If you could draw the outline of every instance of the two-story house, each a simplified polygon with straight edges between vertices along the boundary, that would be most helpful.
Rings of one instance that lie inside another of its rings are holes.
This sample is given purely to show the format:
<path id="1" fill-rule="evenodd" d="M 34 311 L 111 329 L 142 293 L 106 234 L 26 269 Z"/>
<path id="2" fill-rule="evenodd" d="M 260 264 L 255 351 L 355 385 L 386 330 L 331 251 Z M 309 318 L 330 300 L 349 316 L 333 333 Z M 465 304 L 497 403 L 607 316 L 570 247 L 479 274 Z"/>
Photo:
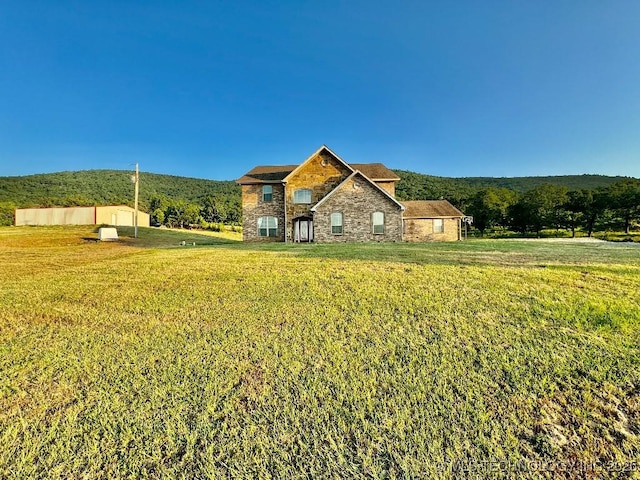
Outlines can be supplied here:
<path id="1" fill-rule="evenodd" d="M 436 201 L 439 210 L 437 219 L 428 216 L 433 210 L 434 202 L 411 202 L 410 210 L 421 214 L 403 220 L 404 205 L 395 199 L 395 182 L 400 180 L 396 174 L 380 163 L 362 164 L 348 164 L 326 146 L 322 147 L 299 165 L 271 166 L 257 166 L 237 181 L 242 187 L 243 227 L 243 240 L 249 241 L 307 242 L 402 241 L 404 230 L 410 231 L 409 240 L 459 239 L 462 213 L 445 201 Z M 450 224 L 446 236 L 444 229 L 446 220 Z"/>

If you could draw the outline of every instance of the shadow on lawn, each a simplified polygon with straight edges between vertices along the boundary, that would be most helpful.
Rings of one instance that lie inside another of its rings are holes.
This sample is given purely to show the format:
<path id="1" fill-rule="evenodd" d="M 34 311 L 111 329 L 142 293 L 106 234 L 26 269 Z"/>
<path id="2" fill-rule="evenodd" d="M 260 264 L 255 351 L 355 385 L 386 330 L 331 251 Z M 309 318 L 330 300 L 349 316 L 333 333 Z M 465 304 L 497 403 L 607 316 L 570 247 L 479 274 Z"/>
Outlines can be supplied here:
<path id="1" fill-rule="evenodd" d="M 307 258 L 346 261 L 394 262 L 398 263 L 470 266 L 530 266 L 540 267 L 568 265 L 622 265 L 636 268 L 640 266 L 638 262 L 638 245 L 606 242 L 552 242 L 541 240 L 478 239 L 456 242 L 428 243 L 343 243 L 339 244 L 243 243 L 240 234 L 233 232 L 209 232 L 140 227 L 138 238 L 134 238 L 134 227 L 118 227 L 121 245 L 143 248 L 191 248 L 217 246 L 245 251 L 270 252 Z"/>
<path id="2" fill-rule="evenodd" d="M 205 232 L 194 230 L 185 230 L 142 227 L 138 227 L 138 238 L 135 238 L 134 227 L 117 227 L 119 237 L 118 242 L 123 245 L 144 248 L 168 248 L 184 246 L 194 247 L 201 246 L 236 245 L 241 244 L 241 238 L 238 234 L 227 232 Z M 85 240 L 97 240 L 97 237 L 91 239 L 85 238 Z M 97 234 L 98 229 L 96 227 L 95 232 Z"/>
<path id="3" fill-rule="evenodd" d="M 614 244 L 602 242 L 592 243 L 556 243 L 529 241 L 493 240 L 474 240 L 459 242 L 433 243 L 366 243 L 332 244 L 238 244 L 237 248 L 258 251 L 280 252 L 301 257 L 350 261 L 362 261 L 471 266 L 534 266 L 542 268 L 549 266 L 568 265 L 603 265 L 618 264 L 638 267 L 638 249 L 630 245 Z"/>

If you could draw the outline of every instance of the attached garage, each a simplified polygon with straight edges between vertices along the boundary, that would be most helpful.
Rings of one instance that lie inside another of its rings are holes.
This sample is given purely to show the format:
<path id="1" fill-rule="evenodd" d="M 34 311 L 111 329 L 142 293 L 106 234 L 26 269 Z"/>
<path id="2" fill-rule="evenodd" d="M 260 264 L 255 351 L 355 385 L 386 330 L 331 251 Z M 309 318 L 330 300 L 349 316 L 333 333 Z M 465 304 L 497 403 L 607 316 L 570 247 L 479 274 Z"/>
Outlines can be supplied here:
<path id="1" fill-rule="evenodd" d="M 408 201 L 402 202 L 405 207 L 403 218 L 403 240 L 411 242 L 444 241 L 454 241 L 461 240 L 461 220 L 465 215 L 446 200 L 426 200 L 424 201 Z"/>

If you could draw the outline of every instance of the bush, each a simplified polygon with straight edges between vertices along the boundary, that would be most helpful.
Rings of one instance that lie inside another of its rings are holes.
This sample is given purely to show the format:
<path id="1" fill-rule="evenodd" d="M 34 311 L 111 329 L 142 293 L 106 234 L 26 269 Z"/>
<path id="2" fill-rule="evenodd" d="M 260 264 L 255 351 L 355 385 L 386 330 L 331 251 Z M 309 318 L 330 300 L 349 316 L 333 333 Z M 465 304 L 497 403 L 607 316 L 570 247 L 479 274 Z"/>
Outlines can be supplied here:
<path id="1" fill-rule="evenodd" d="M 207 222 L 203 222 L 203 228 L 204 228 L 211 231 L 218 232 L 224 231 L 224 224 L 219 222 L 210 222 L 212 223 Z"/>
<path id="2" fill-rule="evenodd" d="M 0 202 L 0 226 L 9 226 L 14 225 L 15 221 L 14 215 L 16 206 L 12 203 L 8 202 Z"/>

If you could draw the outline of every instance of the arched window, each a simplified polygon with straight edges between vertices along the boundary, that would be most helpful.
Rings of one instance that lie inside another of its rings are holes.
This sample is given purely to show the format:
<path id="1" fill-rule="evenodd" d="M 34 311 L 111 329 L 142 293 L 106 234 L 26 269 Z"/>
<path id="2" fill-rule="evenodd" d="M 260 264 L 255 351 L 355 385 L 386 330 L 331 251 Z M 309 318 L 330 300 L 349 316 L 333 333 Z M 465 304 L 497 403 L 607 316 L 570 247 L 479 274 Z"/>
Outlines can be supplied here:
<path id="1" fill-rule="evenodd" d="M 277 217 L 268 216 L 258 217 L 258 237 L 277 237 Z"/>
<path id="2" fill-rule="evenodd" d="M 373 234 L 384 234 L 385 227 L 384 222 L 384 213 L 379 211 L 372 214 L 372 230 Z"/>
<path id="3" fill-rule="evenodd" d="M 273 199 L 273 189 L 272 185 L 264 185 L 262 188 L 262 200 L 265 202 L 271 202 Z"/>
<path id="4" fill-rule="evenodd" d="M 310 204 L 311 202 L 311 195 L 312 191 L 309 189 L 299 189 L 294 191 L 294 195 L 293 202 L 296 204 Z"/>
<path id="5" fill-rule="evenodd" d="M 330 217 L 331 221 L 331 233 L 335 235 L 343 235 L 343 217 L 342 213 L 338 212 L 333 212 Z"/>

